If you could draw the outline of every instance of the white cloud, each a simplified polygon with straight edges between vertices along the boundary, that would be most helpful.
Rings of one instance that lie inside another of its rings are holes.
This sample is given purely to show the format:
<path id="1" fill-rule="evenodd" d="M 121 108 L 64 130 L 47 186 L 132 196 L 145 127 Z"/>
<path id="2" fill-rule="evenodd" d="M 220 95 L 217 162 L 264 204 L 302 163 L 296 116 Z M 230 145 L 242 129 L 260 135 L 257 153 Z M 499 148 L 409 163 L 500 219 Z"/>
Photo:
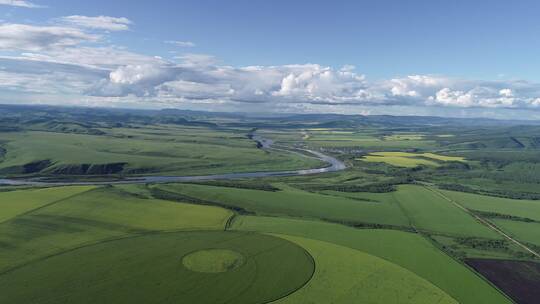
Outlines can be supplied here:
<path id="1" fill-rule="evenodd" d="M 36 51 L 59 48 L 71 47 L 79 44 L 83 42 L 94 42 L 99 40 L 100 36 L 86 33 L 78 29 L 68 27 L 54 26 L 37 26 L 22 24 L 0 24 L 0 50 L 13 50 Z"/>
<path id="2" fill-rule="evenodd" d="M 99 97 L 131 97 L 142 102 L 148 102 L 148 98 L 183 103 L 190 101 L 225 104 L 261 104 L 277 108 L 320 105 L 332 106 L 334 110 L 342 106 L 377 106 L 392 105 L 426 107 L 485 108 L 540 108 L 540 84 L 524 82 L 499 81 L 491 82 L 453 79 L 441 76 L 417 75 L 371 82 L 350 67 L 336 69 L 315 64 L 235 67 L 218 64 L 215 58 L 207 55 L 191 54 L 180 57 L 180 62 L 171 62 L 159 57 L 146 56 L 113 47 L 75 47 L 63 51 L 54 50 L 38 53 L 24 53 L 21 59 L 51 65 L 52 69 L 68 68 L 79 67 L 82 74 L 92 74 L 92 77 L 80 77 L 85 84 L 76 86 L 83 88 L 80 94 Z M 32 73 L 28 68 L 23 73 Z"/>
<path id="3" fill-rule="evenodd" d="M 277 67 L 275 69 L 286 75 L 282 78 L 279 90 L 271 92 L 271 95 L 290 99 L 314 101 L 330 103 L 337 103 L 359 99 L 365 99 L 364 93 L 366 88 L 365 76 L 356 74 L 350 67 L 346 67 L 339 70 L 335 70 L 329 67 L 324 67 L 314 64 L 309 65 L 297 65 Z"/>
<path id="4" fill-rule="evenodd" d="M 18 51 L 17 55 L 0 57 L 0 90 L 21 94 L 39 94 L 50 97 L 56 94 L 60 100 L 66 96 L 79 96 L 94 103 L 99 102 L 118 101 L 145 104 L 195 104 L 216 105 L 232 108 L 262 110 L 268 111 L 286 109 L 290 110 L 347 112 L 354 107 L 360 111 L 370 111 L 375 108 L 413 109 L 440 108 L 464 111 L 489 108 L 520 109 L 540 109 L 540 84 L 524 81 L 490 81 L 457 79 L 438 75 L 415 75 L 372 81 L 349 65 L 337 68 L 313 64 L 299 64 L 268 66 L 250 66 L 236 67 L 223 64 L 213 56 L 205 54 L 184 54 L 169 60 L 160 57 L 141 54 L 116 46 L 90 43 L 107 41 L 91 30 L 125 30 L 130 22 L 126 18 L 70 16 L 62 19 L 62 26 L 42 26 L 18 24 L 0 24 L 0 50 L 12 52 Z M 97 18 L 106 18 L 102 24 Z"/>
<path id="5" fill-rule="evenodd" d="M 135 53 L 122 48 L 110 46 L 100 47 L 79 46 L 61 49 L 56 49 L 39 52 L 26 52 L 21 55 L 26 59 L 30 59 L 40 61 L 73 64 L 84 66 L 107 69 L 111 70 L 120 66 L 135 65 L 154 64 L 165 63 L 165 61 L 159 58 Z"/>
<path id="6" fill-rule="evenodd" d="M 236 67 L 217 64 L 215 58 L 204 55 L 187 55 L 179 62 L 171 62 L 158 57 L 146 56 L 113 47 L 74 47 L 61 50 L 49 50 L 38 53 L 23 53 L 19 58 L 11 57 L 0 60 L 0 67 L 6 73 L 13 73 L 13 79 L 24 76 L 17 86 L 12 83 L 11 87 L 32 92 L 31 86 L 40 84 L 29 80 L 32 74 L 45 74 L 49 77 L 58 77 L 56 84 L 50 79 L 51 87 L 64 85 L 72 90 L 79 87 L 81 95 L 112 98 L 132 96 L 135 101 L 148 102 L 150 97 L 170 103 L 203 102 L 221 104 L 263 104 L 269 108 L 313 107 L 312 105 L 330 105 L 335 111 L 342 106 L 367 106 L 394 105 L 424 107 L 489 108 L 540 108 L 540 85 L 536 83 L 503 81 L 490 82 L 452 79 L 439 76 L 417 75 L 371 82 L 350 68 L 335 69 L 315 64 L 272 66 L 258 66 Z M 4 74 L 4 79 L 9 79 L 8 74 Z M 41 84 L 39 90 L 47 87 Z"/>
<path id="7" fill-rule="evenodd" d="M 183 66 L 199 67 L 206 67 L 217 64 L 217 62 L 218 62 L 214 56 L 205 54 L 199 54 L 187 53 L 189 54 L 184 54 L 180 56 L 175 56 L 174 59 L 176 59 L 180 61 Z"/>
<path id="8" fill-rule="evenodd" d="M 124 17 L 98 16 L 93 17 L 77 15 L 68 16 L 62 17 L 59 20 L 64 23 L 79 27 L 93 29 L 111 31 L 120 31 L 129 30 L 129 25 L 133 23 L 128 19 Z"/>
<path id="9" fill-rule="evenodd" d="M 33 3 L 29 1 L 21 0 L 0 0 L 0 5 L 4 5 L 17 7 L 32 8 L 41 8 L 45 6 L 38 5 Z"/>
<path id="10" fill-rule="evenodd" d="M 434 104 L 438 104 L 448 106 L 454 106 L 469 107 L 474 104 L 473 97 L 470 92 L 468 93 L 461 91 L 457 90 L 453 90 L 449 88 L 444 88 L 438 91 L 437 90 L 435 97 L 430 96 L 429 99 Z"/>
<path id="11" fill-rule="evenodd" d="M 511 89 L 505 88 L 507 89 L 503 89 L 499 90 L 499 95 L 503 96 L 504 97 L 513 97 L 513 93 Z"/>
<path id="12" fill-rule="evenodd" d="M 165 41 L 165 43 L 174 45 L 180 47 L 195 47 L 196 45 L 196 44 L 190 41 L 185 41 L 167 40 L 169 41 Z"/>
<path id="13" fill-rule="evenodd" d="M 85 90 L 89 89 L 94 83 L 107 76 L 107 73 L 102 70 L 77 65 L 38 61 L 21 58 L 16 58 L 0 57 L 0 89 L 3 94 L 9 91 L 13 92 L 17 92 L 47 94 L 57 94 L 57 96 L 61 96 L 67 93 L 72 94 L 80 94 Z"/>
<path id="14" fill-rule="evenodd" d="M 428 97 L 428 104 L 435 105 L 440 105 L 456 107 L 470 107 L 493 108 L 526 108 L 539 106 L 535 103 L 535 99 L 540 92 L 540 84 L 530 84 L 524 87 L 523 83 L 515 84 L 511 82 L 505 82 L 487 83 L 470 81 L 470 85 L 475 85 L 470 89 L 466 90 L 453 90 L 449 88 L 444 88 L 436 92 L 435 96 Z M 511 86 L 515 85 L 514 89 L 507 88 L 503 89 L 499 89 L 500 86 Z"/>
<path id="15" fill-rule="evenodd" d="M 176 69 L 167 65 L 153 64 L 148 63 L 140 65 L 128 65 L 118 67 L 109 73 L 109 77 L 101 81 L 88 92 L 89 95 L 104 96 L 125 96 L 131 94 L 138 96 L 156 96 L 158 93 L 157 87 L 166 82 L 178 79 Z"/>

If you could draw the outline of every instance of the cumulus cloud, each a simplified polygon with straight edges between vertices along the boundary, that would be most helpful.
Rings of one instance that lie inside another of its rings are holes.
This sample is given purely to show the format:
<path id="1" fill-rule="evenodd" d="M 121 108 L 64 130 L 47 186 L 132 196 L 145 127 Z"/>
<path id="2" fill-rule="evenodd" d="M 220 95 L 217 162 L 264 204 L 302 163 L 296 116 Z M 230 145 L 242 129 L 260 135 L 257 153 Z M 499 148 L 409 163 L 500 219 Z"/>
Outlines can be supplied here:
<path id="1" fill-rule="evenodd" d="M 173 45 L 180 47 L 195 47 L 196 45 L 196 44 L 190 41 L 184 41 L 170 40 L 166 40 L 165 43 Z"/>
<path id="2" fill-rule="evenodd" d="M 108 79 L 104 80 L 89 93 L 101 96 L 125 96 L 131 94 L 138 96 L 163 96 L 197 100 L 211 98 L 234 102 L 252 103 L 342 105 L 389 105 L 454 107 L 469 108 L 534 108 L 539 106 L 540 85 L 526 82 L 507 82 L 503 81 L 491 82 L 453 79 L 441 76 L 416 75 L 372 82 L 368 81 L 365 76 L 356 72 L 354 68 L 349 66 L 339 69 L 313 64 L 294 65 L 234 67 L 216 64 L 213 58 L 190 56 L 179 63 L 162 61 L 146 65 L 132 65 L 119 67 L 110 73 Z"/>
<path id="3" fill-rule="evenodd" d="M 62 23 L 64 23 L 84 28 L 111 31 L 120 31 L 129 30 L 129 25 L 133 23 L 128 19 L 124 17 L 98 16 L 92 17 L 88 16 L 76 15 L 66 16 L 59 19 Z"/>
<path id="4" fill-rule="evenodd" d="M 75 28 L 56 26 L 37 26 L 22 24 L 0 24 L 0 50 L 11 50 L 38 51 L 52 49 L 63 48 L 77 45 L 83 42 L 94 42 L 99 40 L 100 36 L 86 33 L 80 30 Z"/>
<path id="5" fill-rule="evenodd" d="M 470 92 L 465 92 L 457 90 L 452 90 L 449 88 L 444 88 L 436 92 L 435 97 L 431 96 L 429 97 L 429 101 L 433 102 L 433 104 L 438 104 L 454 106 L 461 106 L 468 107 L 473 105 L 473 97 Z"/>
<path id="6" fill-rule="evenodd" d="M 51 66 L 58 70 L 62 66 L 79 66 L 82 74 L 97 73 L 100 77 L 84 78 L 88 82 L 82 94 L 90 96 L 107 97 L 142 97 L 165 98 L 170 101 L 176 98 L 179 102 L 209 100 L 218 103 L 273 104 L 277 106 L 290 105 L 365 106 L 393 105 L 402 106 L 423 106 L 469 108 L 540 108 L 540 84 L 518 81 L 495 81 L 491 82 L 453 79 L 441 76 L 415 75 L 387 80 L 371 81 L 351 67 L 336 69 L 315 64 L 236 67 L 218 64 L 215 58 L 205 55 L 187 55 L 174 62 L 158 57 L 146 56 L 120 49 L 107 47 L 76 47 L 63 52 L 55 50 L 38 53 L 24 53 L 23 58 L 28 61 L 56 64 Z"/>
<path id="7" fill-rule="evenodd" d="M 171 69 L 164 68 L 154 64 L 145 64 L 143 65 L 132 65 L 122 66 L 110 72 L 107 80 L 103 80 L 87 93 L 91 95 L 102 96 L 124 96 L 131 94 L 138 96 L 156 96 L 156 87 L 165 82 L 175 79 L 175 72 Z"/>
<path id="8" fill-rule="evenodd" d="M 29 1 L 21 0 L 0 0 L 0 5 L 12 6 L 16 7 L 33 8 L 41 8 L 45 6 L 38 5 Z"/>
<path id="9" fill-rule="evenodd" d="M 535 108 L 540 106 L 535 102 L 540 93 L 540 84 L 517 82 L 506 82 L 502 81 L 490 83 L 486 83 L 481 81 L 470 81 L 456 87 L 471 87 L 467 89 L 452 89 L 448 87 L 443 88 L 437 91 L 434 96 L 429 96 L 427 105 L 440 105 L 458 107 L 473 107 L 496 108 Z M 504 86 L 514 87 L 513 89 L 509 88 L 499 89 Z"/>
<path id="10" fill-rule="evenodd" d="M 245 109 L 267 110 L 292 109 L 307 111 L 320 111 L 325 108 L 335 112 L 345 112 L 355 107 L 363 112 L 377 107 L 426 108 L 481 109 L 485 108 L 540 109 L 540 84 L 526 81 L 490 81 L 458 79 L 437 75 L 412 75 L 372 81 L 351 65 L 336 68 L 314 64 L 299 64 L 268 66 L 230 66 L 222 63 L 213 56 L 205 54 L 185 54 L 169 59 L 132 52 L 124 48 L 91 43 L 105 40 L 93 30 L 125 30 L 131 22 L 125 18 L 70 16 L 64 18 L 61 26 L 41 26 L 18 24 L 0 24 L 0 50 L 19 51 L 18 55 L 0 57 L 0 89 L 21 92 L 77 95 L 93 101 L 127 100 L 131 102 L 169 104 L 204 103 L 208 105 L 229 105 Z"/>
<path id="11" fill-rule="evenodd" d="M 309 105 L 324 105 L 333 107 L 348 106 L 419 106 L 469 108 L 540 108 L 540 84 L 521 81 L 482 81 L 454 79 L 441 76 L 418 75 L 375 81 L 371 81 L 351 67 L 336 69 L 316 64 L 235 67 L 220 64 L 211 56 L 190 54 L 172 61 L 157 57 L 147 56 L 112 47 L 75 47 L 61 50 L 53 49 L 40 52 L 27 52 L 18 57 L 5 57 L 0 60 L 0 69 L 7 73 L 13 73 L 15 78 L 23 74 L 26 80 L 33 74 L 44 74 L 61 77 L 60 85 L 68 85 L 71 80 L 74 88 L 80 88 L 81 95 L 110 98 L 131 96 L 144 102 L 151 98 L 166 100 L 170 102 L 203 101 L 221 103 L 265 104 L 269 107 L 312 107 Z M 4 73 L 4 79 L 10 78 Z M 30 88 L 18 85 L 19 88 Z"/>

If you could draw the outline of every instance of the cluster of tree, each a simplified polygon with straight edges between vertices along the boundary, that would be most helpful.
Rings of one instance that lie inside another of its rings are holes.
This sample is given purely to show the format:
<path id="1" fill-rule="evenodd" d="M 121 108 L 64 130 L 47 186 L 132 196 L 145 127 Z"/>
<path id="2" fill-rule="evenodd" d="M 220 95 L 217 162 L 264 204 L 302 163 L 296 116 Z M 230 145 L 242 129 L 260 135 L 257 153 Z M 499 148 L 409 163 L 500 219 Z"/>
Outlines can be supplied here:
<path id="1" fill-rule="evenodd" d="M 231 210 L 239 214 L 247 215 L 251 215 L 255 214 L 255 213 L 240 207 L 228 205 L 220 202 L 205 200 L 183 194 L 175 192 L 168 191 L 154 187 L 150 189 L 151 195 L 155 198 L 164 200 L 203 205 L 216 206 Z"/>
<path id="2" fill-rule="evenodd" d="M 302 189 L 308 191 L 324 191 L 326 190 L 342 192 L 364 192 L 381 193 L 392 192 L 396 190 L 396 185 L 392 183 L 377 183 L 373 184 L 362 185 L 352 184 L 309 184 L 297 185 Z"/>
<path id="3" fill-rule="evenodd" d="M 404 231 L 409 232 L 415 232 L 414 228 L 405 226 L 390 225 L 386 224 L 372 223 L 361 222 L 347 221 L 334 220 L 330 219 L 322 218 L 323 221 L 339 224 L 355 228 L 364 229 L 388 229 Z"/>
<path id="4" fill-rule="evenodd" d="M 281 190 L 268 183 L 261 182 L 257 181 L 243 180 L 215 180 L 213 181 L 205 181 L 189 182 L 195 184 L 212 186 L 233 188 L 246 189 L 266 191 L 270 191 L 273 192 Z"/>
<path id="5" fill-rule="evenodd" d="M 539 222 L 535 220 L 530 218 L 522 217 L 494 212 L 488 212 L 476 210 L 470 210 L 472 211 L 476 214 L 483 217 L 487 218 L 502 219 L 516 221 L 532 223 L 533 222 Z"/>
<path id="6" fill-rule="evenodd" d="M 475 249 L 488 250 L 500 250 L 504 251 L 508 250 L 508 242 L 505 240 L 496 239 L 492 239 L 473 237 L 459 237 L 455 239 L 458 244 L 471 248 Z"/>
<path id="7" fill-rule="evenodd" d="M 474 189 L 470 187 L 459 184 L 439 184 L 438 187 L 445 190 L 457 191 L 476 194 L 486 195 L 506 198 L 515 199 L 540 200 L 540 193 L 522 192 L 518 192 L 514 191 L 497 189 L 481 190 Z"/>

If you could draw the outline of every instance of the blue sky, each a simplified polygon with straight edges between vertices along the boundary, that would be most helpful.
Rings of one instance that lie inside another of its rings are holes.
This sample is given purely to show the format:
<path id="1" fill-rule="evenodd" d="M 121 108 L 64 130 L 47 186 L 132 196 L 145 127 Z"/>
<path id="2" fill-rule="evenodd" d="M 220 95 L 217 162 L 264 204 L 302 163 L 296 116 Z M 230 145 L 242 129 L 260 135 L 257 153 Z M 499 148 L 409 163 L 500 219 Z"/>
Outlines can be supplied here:
<path id="1" fill-rule="evenodd" d="M 324 1 L 128 1 L 122 0 L 108 1 L 0 0 L 0 103 L 56 103 L 73 105 L 159 108 L 170 107 L 232 111 L 313 112 L 334 112 L 372 114 L 405 114 L 539 118 L 540 100 L 540 25 L 537 14 L 540 10 L 540 1 L 530 1 Z"/>

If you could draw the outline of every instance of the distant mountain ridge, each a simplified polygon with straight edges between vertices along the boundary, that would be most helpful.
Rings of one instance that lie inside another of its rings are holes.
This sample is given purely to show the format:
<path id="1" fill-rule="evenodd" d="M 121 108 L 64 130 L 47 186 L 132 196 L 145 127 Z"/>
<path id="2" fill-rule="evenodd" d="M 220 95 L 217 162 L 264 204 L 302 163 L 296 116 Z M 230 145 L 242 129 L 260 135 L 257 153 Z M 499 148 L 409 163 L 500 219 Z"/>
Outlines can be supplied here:
<path id="1" fill-rule="evenodd" d="M 262 126 L 283 127 L 306 127 L 349 128 L 364 126 L 409 127 L 424 126 L 540 126 L 540 121 L 530 120 L 506 120 L 483 118 L 461 118 L 430 116 L 359 115 L 331 114 L 260 114 L 198 111 L 177 109 L 161 109 L 157 110 L 106 108 L 68 107 L 44 105 L 0 105 L 0 128 L 12 128 L 19 124 L 34 124 L 38 122 L 43 123 L 54 119 L 56 125 L 48 123 L 53 128 L 59 129 L 58 125 L 75 124 L 82 126 L 88 124 L 94 127 L 99 126 L 103 127 L 116 125 L 124 123 L 166 123 L 184 125 L 198 125 L 211 127 L 217 124 L 225 124 L 240 125 L 244 122 L 252 124 L 258 121 Z M 227 121 L 232 119 L 236 121 Z M 87 132 L 83 130 L 79 132 Z"/>

